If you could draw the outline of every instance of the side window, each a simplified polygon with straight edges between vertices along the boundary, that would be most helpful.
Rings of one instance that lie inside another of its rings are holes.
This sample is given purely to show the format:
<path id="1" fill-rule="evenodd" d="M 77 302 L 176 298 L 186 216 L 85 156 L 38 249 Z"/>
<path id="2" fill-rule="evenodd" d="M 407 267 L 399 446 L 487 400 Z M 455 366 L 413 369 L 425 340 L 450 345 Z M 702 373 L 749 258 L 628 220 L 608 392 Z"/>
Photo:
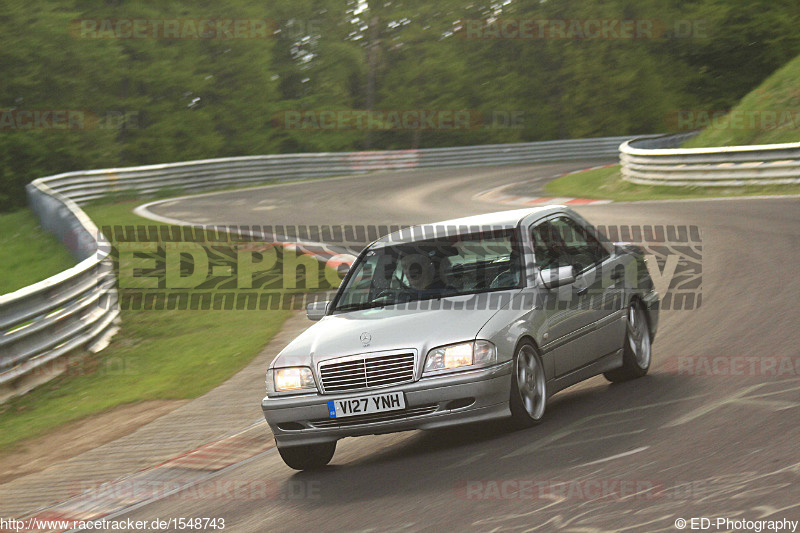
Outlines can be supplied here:
<path id="1" fill-rule="evenodd" d="M 579 231 L 583 236 L 587 243 L 588 248 L 594 257 L 595 259 L 595 263 L 600 263 L 606 260 L 611 255 L 608 251 L 598 239 L 593 235 L 583 226 L 571 219 L 567 219 L 569 223 Z"/>
<path id="2" fill-rule="evenodd" d="M 611 256 L 606 247 L 600 242 L 600 240 L 587 231 L 582 226 L 581 228 L 590 246 L 594 251 L 598 263 L 604 261 Z"/>
<path id="3" fill-rule="evenodd" d="M 545 221 L 533 227 L 532 232 L 533 248 L 535 258 L 536 266 L 542 270 L 571 265 L 569 254 L 567 253 L 566 246 L 557 229 L 550 221 Z"/>
<path id="4" fill-rule="evenodd" d="M 553 219 L 552 223 L 564 243 L 566 251 L 570 259 L 570 263 L 574 266 L 577 272 L 581 272 L 606 259 L 609 254 L 598 240 L 586 231 L 585 228 L 573 220 L 565 216 Z"/>

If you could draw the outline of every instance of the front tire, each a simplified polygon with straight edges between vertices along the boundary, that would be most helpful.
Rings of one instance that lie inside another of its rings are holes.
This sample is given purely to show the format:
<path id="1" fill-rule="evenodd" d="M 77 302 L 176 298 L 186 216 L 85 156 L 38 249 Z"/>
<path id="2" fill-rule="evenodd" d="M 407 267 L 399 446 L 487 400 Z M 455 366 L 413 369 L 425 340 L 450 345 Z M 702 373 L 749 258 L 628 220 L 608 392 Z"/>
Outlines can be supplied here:
<path id="1" fill-rule="evenodd" d="M 514 371 L 512 377 L 510 400 L 510 408 L 512 415 L 512 422 L 515 427 L 521 428 L 530 427 L 541 422 L 545 412 L 547 397 L 546 378 L 541 358 L 532 343 L 525 341 L 518 346 L 514 358 Z"/>
<path id="2" fill-rule="evenodd" d="M 285 447 L 278 446 L 278 451 L 285 464 L 291 468 L 297 470 L 312 470 L 321 468 L 327 465 L 333 457 L 336 447 L 336 440 L 335 442 L 316 444 Z"/>
<path id="3" fill-rule="evenodd" d="M 647 317 L 642 304 L 638 300 L 634 300 L 629 307 L 625 338 L 623 348 L 623 367 L 604 373 L 605 378 L 612 382 L 621 382 L 641 377 L 647 374 L 651 360 L 651 344 L 649 328 Z"/>

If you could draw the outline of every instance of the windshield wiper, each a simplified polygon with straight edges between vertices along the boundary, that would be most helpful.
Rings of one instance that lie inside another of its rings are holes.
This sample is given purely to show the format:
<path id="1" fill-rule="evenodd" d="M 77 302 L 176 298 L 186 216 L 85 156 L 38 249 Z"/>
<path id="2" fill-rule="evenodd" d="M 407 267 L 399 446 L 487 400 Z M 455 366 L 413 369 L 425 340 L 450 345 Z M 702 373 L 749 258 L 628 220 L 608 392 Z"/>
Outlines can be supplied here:
<path id="1" fill-rule="evenodd" d="M 365 309 L 395 305 L 403 303 L 407 303 L 415 300 L 412 298 L 407 299 L 383 300 L 375 300 L 365 303 L 356 303 L 337 306 L 334 311 L 348 311 Z"/>
<path id="2" fill-rule="evenodd" d="M 369 303 L 362 303 L 346 304 L 338 306 L 333 311 L 347 311 L 367 309 L 371 308 L 376 307 L 374 301 Z"/>

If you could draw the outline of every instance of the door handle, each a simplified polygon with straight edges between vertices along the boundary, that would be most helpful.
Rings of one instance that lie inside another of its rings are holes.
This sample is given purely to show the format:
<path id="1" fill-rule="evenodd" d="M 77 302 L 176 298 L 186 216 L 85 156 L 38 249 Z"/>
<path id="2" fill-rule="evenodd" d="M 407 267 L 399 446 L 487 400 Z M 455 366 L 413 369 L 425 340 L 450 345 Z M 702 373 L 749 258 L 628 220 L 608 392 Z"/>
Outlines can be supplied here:
<path id="1" fill-rule="evenodd" d="M 588 291 L 588 286 L 587 286 L 585 287 L 584 287 L 577 289 L 577 295 L 581 296 L 582 295 L 586 294 Z"/>

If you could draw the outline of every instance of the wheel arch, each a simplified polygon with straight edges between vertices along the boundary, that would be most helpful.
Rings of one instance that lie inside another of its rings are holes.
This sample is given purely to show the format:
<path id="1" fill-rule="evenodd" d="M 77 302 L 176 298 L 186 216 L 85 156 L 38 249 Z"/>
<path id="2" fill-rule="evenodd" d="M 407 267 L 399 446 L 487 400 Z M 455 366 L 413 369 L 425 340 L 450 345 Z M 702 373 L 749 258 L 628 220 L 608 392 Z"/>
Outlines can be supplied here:
<path id="1" fill-rule="evenodd" d="M 555 369 L 554 362 L 546 358 L 542 350 L 536 340 L 531 334 L 526 332 L 519 336 L 514 346 L 514 356 L 522 343 L 528 342 L 533 346 L 539 356 L 545 371 L 545 377 L 547 381 L 553 380 Z"/>
<path id="2" fill-rule="evenodd" d="M 644 315 L 647 322 L 648 329 L 651 339 L 651 343 L 655 336 L 654 319 L 651 315 L 652 311 L 643 297 L 640 293 L 634 292 L 629 299 L 628 306 L 629 306 L 635 301 L 639 303 L 644 311 Z M 627 315 L 626 318 L 627 321 Z"/>

